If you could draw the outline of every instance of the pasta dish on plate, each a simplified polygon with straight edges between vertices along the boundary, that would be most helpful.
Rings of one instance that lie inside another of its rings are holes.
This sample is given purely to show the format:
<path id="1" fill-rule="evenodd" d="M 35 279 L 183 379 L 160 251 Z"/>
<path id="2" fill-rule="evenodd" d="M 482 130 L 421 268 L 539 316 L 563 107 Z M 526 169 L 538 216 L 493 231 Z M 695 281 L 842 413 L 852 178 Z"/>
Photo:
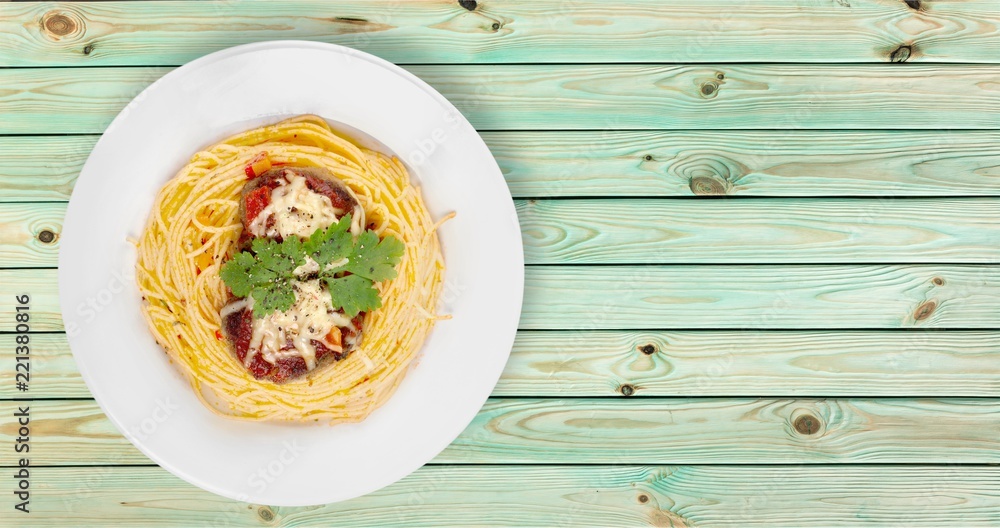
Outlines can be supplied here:
<path id="1" fill-rule="evenodd" d="M 144 230 L 138 240 L 137 283 L 143 297 L 142 312 L 154 337 L 206 405 L 223 415 L 250 420 L 318 421 L 333 423 L 361 421 L 391 397 L 440 315 L 435 312 L 445 266 L 435 229 L 451 215 L 434 222 L 403 164 L 395 158 L 359 145 L 316 116 L 302 116 L 240 133 L 198 152 L 159 192 Z"/>

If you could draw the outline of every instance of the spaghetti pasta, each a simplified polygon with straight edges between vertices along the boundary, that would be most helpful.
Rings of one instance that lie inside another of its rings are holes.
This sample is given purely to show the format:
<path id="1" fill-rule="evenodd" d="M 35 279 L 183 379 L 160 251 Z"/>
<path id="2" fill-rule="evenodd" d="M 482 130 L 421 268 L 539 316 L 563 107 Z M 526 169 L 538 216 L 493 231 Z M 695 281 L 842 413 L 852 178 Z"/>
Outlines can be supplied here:
<path id="1" fill-rule="evenodd" d="M 436 321 L 436 306 L 445 269 L 434 222 L 400 160 L 363 147 L 333 131 L 325 121 L 315 116 L 302 116 L 237 134 L 198 153 L 159 191 L 145 229 L 138 241 L 137 282 L 144 299 L 143 312 L 151 332 L 208 407 L 224 415 L 252 420 L 322 421 L 333 423 L 361 421 L 391 397 Z M 228 290 L 219 275 L 221 265 L 235 252 L 242 229 L 239 213 L 241 190 L 248 179 L 243 170 L 262 152 L 276 165 L 325 168 L 335 174 L 352 190 L 364 209 L 367 225 L 381 237 L 393 235 L 405 244 L 405 252 L 398 266 L 398 277 L 377 284 L 383 307 L 365 315 L 363 337 L 357 351 L 343 360 L 316 369 L 297 379 L 279 384 L 254 378 L 236 358 L 222 335 L 220 309 L 229 299 Z"/>

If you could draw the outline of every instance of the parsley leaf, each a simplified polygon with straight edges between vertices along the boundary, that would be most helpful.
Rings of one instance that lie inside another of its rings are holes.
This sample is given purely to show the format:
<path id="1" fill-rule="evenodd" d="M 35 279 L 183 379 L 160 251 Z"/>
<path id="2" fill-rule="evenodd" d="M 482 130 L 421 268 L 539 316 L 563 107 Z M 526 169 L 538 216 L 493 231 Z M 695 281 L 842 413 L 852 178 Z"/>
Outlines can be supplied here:
<path id="1" fill-rule="evenodd" d="M 376 233 L 371 230 L 367 230 L 358 237 L 345 270 L 377 282 L 394 278 L 397 274 L 395 267 L 399 262 L 403 254 L 405 247 L 403 243 L 390 234 L 380 241 Z"/>
<path id="2" fill-rule="evenodd" d="M 346 316 L 353 318 L 360 312 L 373 310 L 381 307 L 381 301 L 378 292 L 373 286 L 373 282 L 369 279 L 356 275 L 347 275 L 338 278 L 326 277 L 325 281 L 329 289 L 334 306 L 342 308 Z"/>
<path id="3" fill-rule="evenodd" d="M 270 285 L 254 288 L 251 294 L 254 300 L 253 312 L 256 317 L 261 318 L 266 316 L 276 310 L 282 311 L 287 310 L 293 305 L 296 299 L 294 288 L 290 280 L 285 279 L 276 281 Z"/>
<path id="4" fill-rule="evenodd" d="M 280 243 L 268 238 L 254 238 L 250 250 L 240 252 L 222 266 L 219 275 L 235 296 L 254 298 L 254 317 L 263 317 L 276 310 L 285 311 L 291 308 L 296 299 L 294 283 L 304 278 L 295 275 L 295 269 L 303 265 L 307 257 L 319 264 L 319 279 L 326 282 L 334 309 L 342 309 L 349 317 L 381 307 L 381 300 L 373 283 L 397 277 L 396 267 L 403 255 L 405 247 L 401 241 L 390 235 L 381 240 L 373 230 L 367 230 L 355 239 L 350 232 L 351 214 L 346 214 L 335 224 L 317 230 L 304 241 L 295 236 L 289 236 Z M 328 264 L 346 259 L 346 264 L 328 269 Z"/>
<path id="5" fill-rule="evenodd" d="M 280 276 L 291 275 L 294 269 L 305 262 L 305 255 L 302 249 L 302 242 L 295 236 L 286 237 L 281 244 L 269 238 L 256 238 L 251 242 L 251 247 L 261 268 L 271 271 Z"/>
<path id="6" fill-rule="evenodd" d="M 253 255 L 248 252 L 240 252 L 222 266 L 220 272 L 220 276 L 224 282 L 237 297 L 244 297 L 249 295 L 253 288 L 255 283 L 255 277 L 250 272 L 257 262 Z"/>
<path id="7" fill-rule="evenodd" d="M 303 264 L 305 259 L 301 241 L 296 237 L 289 237 L 280 243 L 270 239 L 256 238 L 251 243 L 251 252 L 245 251 L 238 253 L 221 267 L 220 276 L 236 297 L 252 296 L 254 300 L 254 315 L 260 318 L 276 310 L 284 311 L 290 308 L 295 300 L 292 282 L 295 278 L 293 272 L 295 268 Z"/>
<path id="8" fill-rule="evenodd" d="M 316 262 L 322 271 L 329 263 L 345 258 L 351 252 L 354 243 L 352 235 L 349 231 L 351 223 L 351 214 L 346 214 L 339 222 L 331 225 L 325 229 L 318 229 L 304 242 L 303 247 L 306 254 Z"/>

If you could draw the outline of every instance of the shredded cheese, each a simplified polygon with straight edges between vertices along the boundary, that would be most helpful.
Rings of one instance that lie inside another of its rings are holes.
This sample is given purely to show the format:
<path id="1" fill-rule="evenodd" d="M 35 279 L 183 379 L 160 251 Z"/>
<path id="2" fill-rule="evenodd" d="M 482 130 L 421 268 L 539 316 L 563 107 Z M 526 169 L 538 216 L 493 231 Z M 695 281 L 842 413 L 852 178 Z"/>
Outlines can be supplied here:
<path id="1" fill-rule="evenodd" d="M 326 227 L 337 221 L 344 213 L 333 206 L 328 196 L 310 190 L 307 186 L 305 178 L 287 169 L 284 174 L 286 182 L 272 190 L 269 204 L 253 219 L 248 227 L 251 233 L 258 237 L 263 236 L 272 237 L 281 236 L 282 238 L 290 236 L 308 237 L 317 229 Z M 274 219 L 273 225 L 267 227 L 269 217 Z"/>
<path id="2" fill-rule="evenodd" d="M 294 284 L 296 301 L 288 311 L 275 311 L 262 318 L 254 318 L 252 324 L 253 332 L 245 362 L 248 368 L 257 353 L 261 353 L 267 362 L 274 364 L 280 359 L 301 356 L 310 370 L 316 366 L 316 347 L 312 344 L 313 340 L 323 342 L 326 347 L 336 351 L 336 347 L 324 341 L 333 327 L 351 326 L 351 321 L 344 314 L 334 311 L 329 293 L 322 286 L 318 279 L 299 281 Z M 294 348 L 282 350 L 290 340 Z"/>

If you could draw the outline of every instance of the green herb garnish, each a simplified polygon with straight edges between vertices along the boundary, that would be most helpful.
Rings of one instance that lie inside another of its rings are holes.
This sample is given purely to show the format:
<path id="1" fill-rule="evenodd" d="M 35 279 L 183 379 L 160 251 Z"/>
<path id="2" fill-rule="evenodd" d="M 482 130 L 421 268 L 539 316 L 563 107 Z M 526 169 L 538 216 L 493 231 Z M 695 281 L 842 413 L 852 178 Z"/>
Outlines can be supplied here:
<path id="1" fill-rule="evenodd" d="M 405 248 L 403 243 L 391 235 L 380 240 L 374 231 L 368 229 L 355 239 L 350 233 L 351 215 L 347 213 L 339 222 L 324 229 L 318 229 L 303 242 L 293 235 L 280 243 L 270 239 L 258 238 L 253 240 L 250 251 L 241 251 L 221 267 L 220 276 L 233 293 L 239 297 L 251 296 L 254 300 L 253 312 L 256 317 L 262 317 L 276 310 L 283 311 L 290 309 L 295 300 L 294 281 L 302 279 L 293 272 L 305 263 L 307 256 L 319 265 L 318 278 L 327 284 L 334 309 L 341 309 L 349 317 L 381 307 L 381 300 L 373 283 L 397 277 L 395 266 L 399 263 Z"/>

